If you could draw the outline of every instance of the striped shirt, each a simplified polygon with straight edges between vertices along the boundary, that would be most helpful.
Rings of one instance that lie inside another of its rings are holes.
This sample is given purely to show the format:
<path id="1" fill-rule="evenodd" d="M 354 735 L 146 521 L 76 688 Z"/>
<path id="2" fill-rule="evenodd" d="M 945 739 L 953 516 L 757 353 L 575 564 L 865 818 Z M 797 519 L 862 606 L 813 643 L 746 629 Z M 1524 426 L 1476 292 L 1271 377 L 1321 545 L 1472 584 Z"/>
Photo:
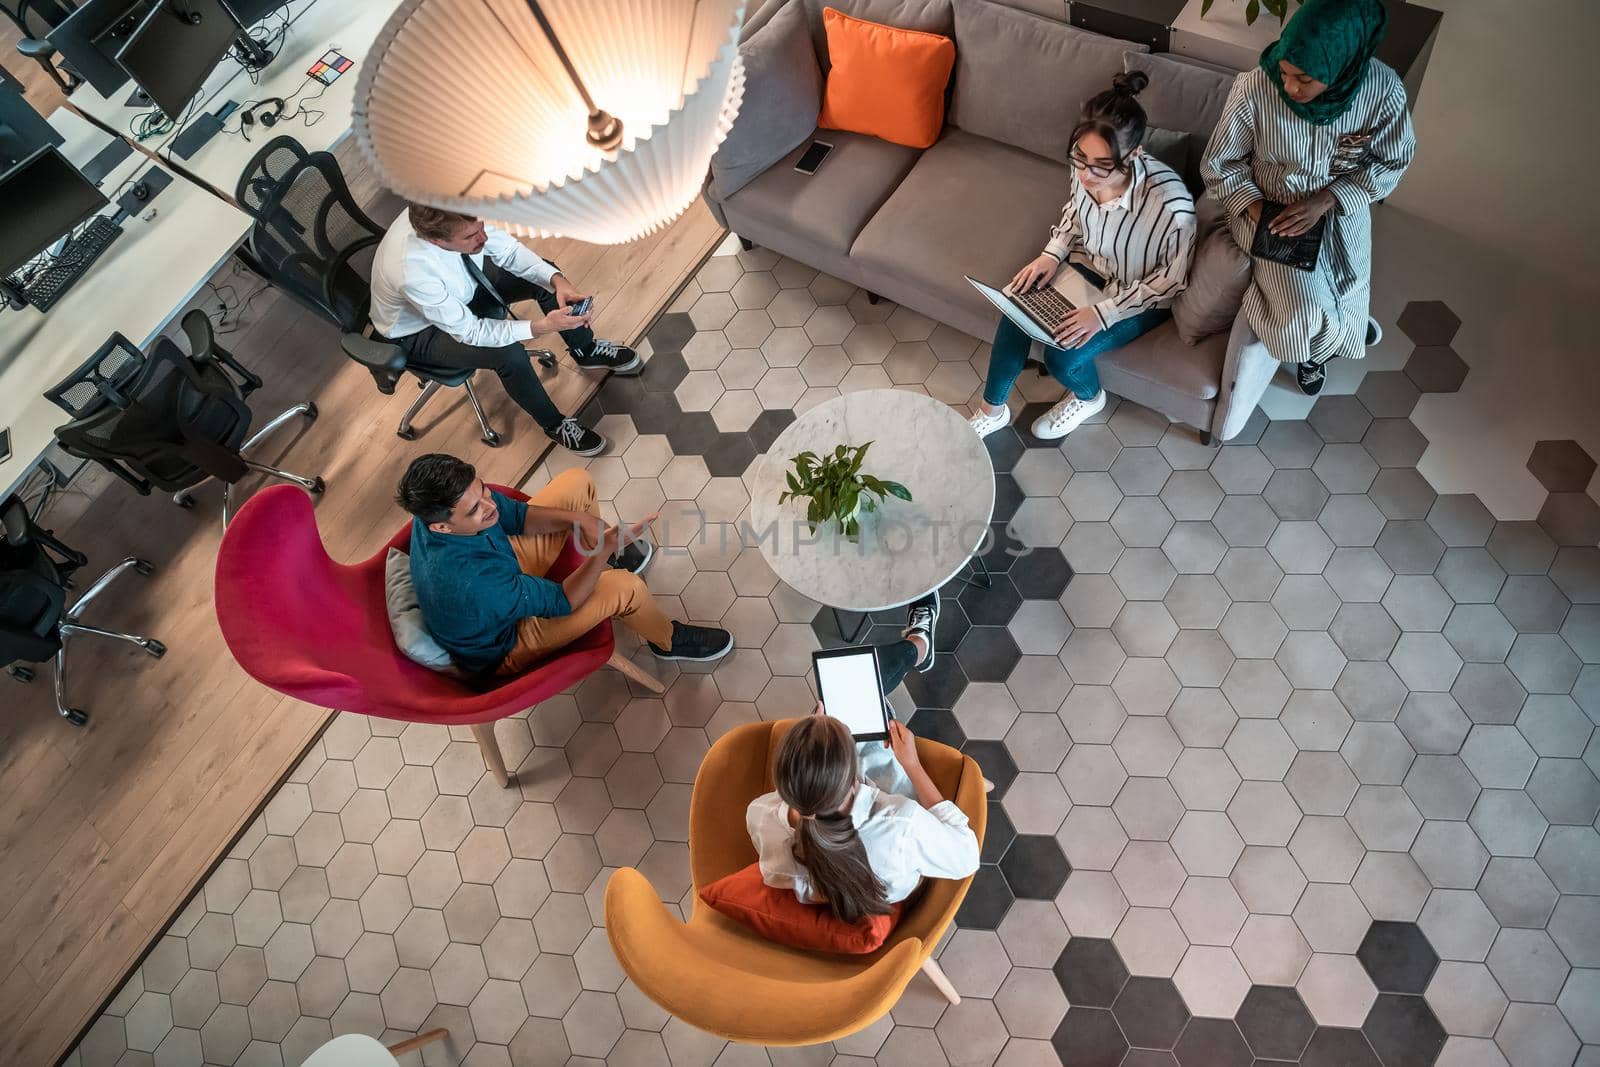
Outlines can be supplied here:
<path id="1" fill-rule="evenodd" d="M 1105 298 L 1094 306 L 1103 328 L 1147 310 L 1168 307 L 1185 286 L 1197 234 L 1194 200 L 1175 170 L 1142 152 L 1130 157 L 1130 183 L 1121 196 L 1104 204 L 1097 203 L 1073 172 L 1071 197 L 1065 205 L 1059 222 L 1052 230 L 1044 252 L 1059 261 L 1082 265 L 1105 279 Z"/>
<path id="2" fill-rule="evenodd" d="M 1201 170 L 1209 193 L 1224 206 L 1234 238 L 1242 248 L 1252 247 L 1255 225 L 1244 213 L 1252 203 L 1265 199 L 1290 205 L 1326 188 L 1337 205 L 1329 212 L 1317 271 L 1305 272 L 1266 260 L 1255 260 L 1243 307 L 1250 325 L 1276 359 L 1287 362 L 1363 356 L 1371 270 L 1370 205 L 1392 193 L 1412 159 L 1416 148 L 1403 83 L 1392 69 L 1372 59 L 1362 84 L 1345 113 L 1326 126 L 1317 126 L 1299 117 L 1286 105 L 1275 82 L 1259 67 L 1238 75 L 1208 146 Z"/>

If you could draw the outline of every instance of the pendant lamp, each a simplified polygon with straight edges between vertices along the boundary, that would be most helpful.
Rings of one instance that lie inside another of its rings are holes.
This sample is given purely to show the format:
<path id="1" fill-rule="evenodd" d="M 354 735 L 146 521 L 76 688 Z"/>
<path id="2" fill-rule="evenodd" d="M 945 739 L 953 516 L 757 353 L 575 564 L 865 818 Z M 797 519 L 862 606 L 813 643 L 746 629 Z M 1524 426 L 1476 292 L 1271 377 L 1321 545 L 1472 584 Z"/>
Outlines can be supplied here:
<path id="1" fill-rule="evenodd" d="M 595 243 L 624 243 L 658 230 L 683 213 L 701 189 L 710 159 L 730 128 L 742 98 L 744 75 L 736 44 L 745 0 L 404 0 L 380 33 L 360 73 L 353 110 L 358 144 L 385 186 L 413 201 L 488 219 L 521 236 L 567 236 Z"/>

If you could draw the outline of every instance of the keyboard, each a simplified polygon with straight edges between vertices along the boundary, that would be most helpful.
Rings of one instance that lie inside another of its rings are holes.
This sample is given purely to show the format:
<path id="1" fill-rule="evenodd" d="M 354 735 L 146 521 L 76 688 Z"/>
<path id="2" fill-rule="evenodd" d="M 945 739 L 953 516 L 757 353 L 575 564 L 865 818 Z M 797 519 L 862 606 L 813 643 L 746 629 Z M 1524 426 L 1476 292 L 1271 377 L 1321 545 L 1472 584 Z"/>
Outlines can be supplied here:
<path id="1" fill-rule="evenodd" d="M 95 215 L 81 231 L 70 239 L 60 254 L 40 268 L 27 282 L 18 286 L 27 302 L 44 313 L 60 300 L 123 231 L 122 227 L 105 215 Z"/>
<path id="2" fill-rule="evenodd" d="M 1047 284 L 1024 294 L 1013 294 L 1012 299 L 1030 313 L 1040 325 L 1052 334 L 1056 329 L 1075 308 L 1058 290 Z"/>

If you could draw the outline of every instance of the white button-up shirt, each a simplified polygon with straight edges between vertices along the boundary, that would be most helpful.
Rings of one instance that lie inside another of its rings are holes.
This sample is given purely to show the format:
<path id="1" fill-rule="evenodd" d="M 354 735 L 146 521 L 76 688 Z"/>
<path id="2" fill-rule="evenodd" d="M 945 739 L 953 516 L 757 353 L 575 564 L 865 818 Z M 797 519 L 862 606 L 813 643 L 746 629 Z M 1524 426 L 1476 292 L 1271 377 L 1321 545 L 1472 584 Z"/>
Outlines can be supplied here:
<path id="1" fill-rule="evenodd" d="M 494 348 L 531 339 L 531 323 L 518 319 L 485 319 L 474 314 L 468 306 L 478 287 L 459 253 L 444 249 L 418 236 L 411 227 L 408 212 L 403 210 L 386 232 L 375 253 L 372 269 L 370 316 L 375 330 L 385 338 L 396 339 L 415 334 L 433 325 L 464 345 Z M 550 290 L 557 270 L 503 230 L 486 225 L 487 239 L 483 250 L 471 257 L 481 270 L 485 257 L 510 273 Z"/>
<path id="2" fill-rule="evenodd" d="M 959 879 L 973 874 L 978 869 L 980 846 L 965 814 L 950 800 L 925 809 L 915 800 L 881 790 L 863 780 L 851 804 L 850 815 L 863 844 L 870 868 L 884 885 L 889 903 L 907 900 L 925 877 Z M 792 847 L 797 831 L 788 821 L 789 808 L 775 791 L 753 799 L 747 810 L 747 827 L 758 854 L 764 882 L 771 887 L 792 889 L 801 902 L 816 902 L 818 898 L 805 868 L 794 858 Z"/>

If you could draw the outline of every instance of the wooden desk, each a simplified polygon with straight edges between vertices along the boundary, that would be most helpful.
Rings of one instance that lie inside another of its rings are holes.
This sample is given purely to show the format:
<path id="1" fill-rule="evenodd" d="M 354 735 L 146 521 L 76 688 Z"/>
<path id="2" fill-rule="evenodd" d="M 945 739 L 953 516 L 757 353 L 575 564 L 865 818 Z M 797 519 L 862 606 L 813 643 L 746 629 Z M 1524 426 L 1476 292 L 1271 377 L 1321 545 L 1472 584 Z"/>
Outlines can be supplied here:
<path id="1" fill-rule="evenodd" d="M 123 222 L 123 232 L 47 314 L 30 307 L 0 312 L 0 425 L 11 428 L 13 455 L 0 463 L 0 497 L 15 488 L 53 439 L 54 429 L 68 421 L 66 413 L 41 394 L 85 361 L 115 330 L 142 347 L 153 341 L 245 239 L 252 222 L 246 214 L 179 176 L 140 213 Z M 66 139 L 60 151 L 80 167 L 110 142 L 110 137 L 68 109 L 57 109 L 48 120 Z M 100 186 L 109 195 L 153 163 L 137 151 L 111 171 Z"/>

